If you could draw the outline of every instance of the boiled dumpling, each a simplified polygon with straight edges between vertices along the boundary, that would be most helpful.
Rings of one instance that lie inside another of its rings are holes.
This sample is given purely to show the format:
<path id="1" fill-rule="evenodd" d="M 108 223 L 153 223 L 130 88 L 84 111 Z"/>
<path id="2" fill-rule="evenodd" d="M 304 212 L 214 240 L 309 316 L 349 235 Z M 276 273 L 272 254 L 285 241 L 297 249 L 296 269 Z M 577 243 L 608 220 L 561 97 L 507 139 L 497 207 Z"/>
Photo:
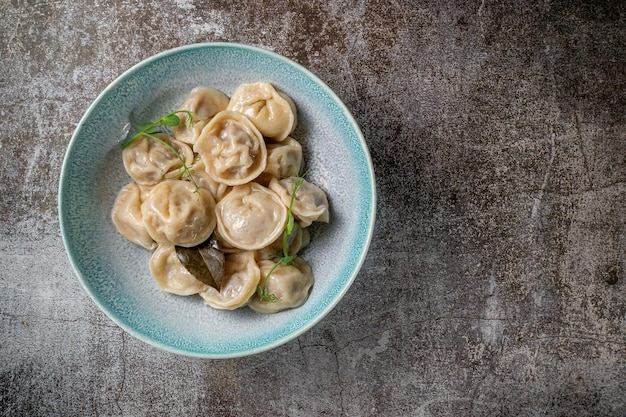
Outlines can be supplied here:
<path id="1" fill-rule="evenodd" d="M 187 113 L 182 112 L 176 113 L 182 122 L 177 126 L 171 128 L 176 140 L 193 145 L 197 140 L 202 130 L 213 116 L 219 112 L 225 110 L 229 103 L 229 98 L 223 93 L 216 89 L 208 87 L 197 87 L 192 90 L 180 109 L 190 111 L 193 116 L 193 124 L 187 123 L 188 119 Z"/>
<path id="2" fill-rule="evenodd" d="M 148 232 L 143 222 L 141 213 L 142 193 L 140 186 L 133 182 L 128 184 L 121 189 L 118 193 L 114 203 L 111 215 L 112 221 L 119 232 L 130 241 L 147 249 L 151 250 L 155 248 L 156 244 Z"/>
<path id="3" fill-rule="evenodd" d="M 208 287 L 205 291 L 200 293 L 206 304 L 218 309 L 225 309 L 230 310 L 238 308 L 245 305 L 255 293 L 261 278 L 260 271 L 255 259 L 253 250 L 244 252 L 225 255 L 224 273 L 219 291 L 212 287 Z"/>
<path id="4" fill-rule="evenodd" d="M 297 115 L 296 108 L 292 100 L 284 94 L 277 91 L 272 84 L 265 82 L 259 82 L 248 84 L 241 84 L 232 95 L 227 109 L 245 114 L 265 137 L 278 141 L 284 140 L 295 128 L 297 121 Z"/>
<path id="5" fill-rule="evenodd" d="M 329 207 L 327 197 L 324 191 L 315 185 L 301 178 L 302 182 L 298 189 L 293 202 L 292 213 L 299 222 L 301 226 L 306 227 L 310 225 L 313 221 L 325 222 L 329 222 Z M 291 201 L 291 195 L 294 189 L 295 177 L 288 178 L 279 180 L 275 178 L 270 181 L 269 188 L 279 194 L 284 204 L 289 205 Z"/>
<path id="6" fill-rule="evenodd" d="M 152 276 L 162 290 L 171 293 L 183 296 L 193 295 L 206 290 L 208 286 L 197 280 L 184 266 L 179 259 L 174 245 L 168 244 L 161 244 L 152 255 L 149 262 L 149 268 Z"/>
<path id="7" fill-rule="evenodd" d="M 301 306 L 307 299 L 314 281 L 313 275 L 311 269 L 307 263 L 300 258 L 295 258 L 291 264 L 281 264 L 273 270 L 265 283 L 265 287 L 268 294 L 272 294 L 276 296 L 276 301 L 267 301 L 261 300 L 259 296 L 255 295 L 249 302 L 249 307 L 258 312 L 272 314 L 287 309 Z M 258 262 L 263 280 L 274 267 L 276 262 L 269 260 L 263 260 Z"/>
<path id="8" fill-rule="evenodd" d="M 196 189 L 191 182 L 183 180 L 165 180 L 154 187 L 151 191 L 148 198 L 141 206 L 141 211 L 144 224 L 152 238 L 159 243 L 168 243 L 185 247 L 196 246 L 209 238 L 215 227 L 216 222 L 215 213 L 215 202 L 210 192 L 202 188 Z"/>
<path id="9" fill-rule="evenodd" d="M 179 177 L 183 172 L 183 164 L 176 154 L 167 146 L 155 139 L 147 136 L 141 136 L 122 151 L 123 161 L 126 170 L 130 177 L 138 183 L 144 185 L 153 185 L 167 178 L 174 178 Z M 154 135 L 177 150 L 177 151 L 187 166 L 192 165 L 194 160 L 194 155 L 192 149 L 186 144 L 177 141 L 164 134 Z"/>
<path id="10" fill-rule="evenodd" d="M 228 185 L 238 185 L 246 183 L 257 177 L 266 167 L 267 150 L 262 135 L 247 117 L 240 113 L 228 111 L 224 111 L 217 114 L 203 130 L 193 149 L 204 160 L 207 172 L 216 181 Z"/>
<path id="11" fill-rule="evenodd" d="M 267 163 L 264 171 L 256 181 L 266 186 L 272 178 L 285 178 L 298 175 L 301 168 L 303 159 L 302 152 L 302 147 L 300 143 L 291 137 L 287 137 L 284 141 L 277 143 L 267 144 Z"/>
<path id="12" fill-rule="evenodd" d="M 254 182 L 234 187 L 216 206 L 217 228 L 217 234 L 227 245 L 244 250 L 255 250 L 263 248 L 276 240 L 283 233 L 287 219 L 287 209 L 276 193 L 261 185 Z"/>

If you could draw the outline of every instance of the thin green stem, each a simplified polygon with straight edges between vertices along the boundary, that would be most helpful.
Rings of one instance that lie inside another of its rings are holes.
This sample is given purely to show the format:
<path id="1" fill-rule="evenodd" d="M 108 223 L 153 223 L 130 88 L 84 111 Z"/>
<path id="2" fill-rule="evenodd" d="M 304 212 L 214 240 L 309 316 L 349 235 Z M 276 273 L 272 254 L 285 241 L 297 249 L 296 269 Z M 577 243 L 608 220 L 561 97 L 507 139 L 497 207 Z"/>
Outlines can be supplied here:
<path id="1" fill-rule="evenodd" d="M 288 238 L 293 232 L 295 224 L 295 219 L 292 212 L 296 194 L 304 180 L 303 176 L 296 177 L 294 180 L 294 185 L 289 204 L 288 209 L 287 223 L 286 223 L 282 238 L 282 249 L 283 255 L 275 264 L 266 275 L 261 285 L 258 286 L 257 291 L 261 300 L 275 302 L 277 301 L 275 294 L 267 294 L 267 282 L 271 274 L 282 264 L 290 265 L 297 256 L 298 255 L 289 255 L 289 249 Z"/>

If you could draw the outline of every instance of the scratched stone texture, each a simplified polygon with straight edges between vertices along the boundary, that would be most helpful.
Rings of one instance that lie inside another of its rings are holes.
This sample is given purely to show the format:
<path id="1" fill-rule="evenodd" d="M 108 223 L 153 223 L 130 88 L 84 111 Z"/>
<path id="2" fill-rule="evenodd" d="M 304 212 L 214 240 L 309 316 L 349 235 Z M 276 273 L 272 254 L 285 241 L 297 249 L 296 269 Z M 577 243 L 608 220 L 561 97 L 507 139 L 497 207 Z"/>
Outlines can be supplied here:
<path id="1" fill-rule="evenodd" d="M 626 416 L 626 4 L 622 1 L 398 1 L 394 0 L 328 1 L 117 1 L 103 2 L 0 0 L 0 161 L 0 411 L 1 415 L 240 416 Z M 322 322 L 296 340 L 261 355 L 232 360 L 210 361 L 182 357 L 158 350 L 124 333 L 103 315 L 81 287 L 64 252 L 57 214 L 57 189 L 64 152 L 79 119 L 100 91 L 127 68 L 156 53 L 180 45 L 208 41 L 236 41 L 274 50 L 306 66 L 328 84 L 349 107 L 364 132 L 377 176 L 377 222 L 371 248 L 360 274 L 343 300 Z"/>

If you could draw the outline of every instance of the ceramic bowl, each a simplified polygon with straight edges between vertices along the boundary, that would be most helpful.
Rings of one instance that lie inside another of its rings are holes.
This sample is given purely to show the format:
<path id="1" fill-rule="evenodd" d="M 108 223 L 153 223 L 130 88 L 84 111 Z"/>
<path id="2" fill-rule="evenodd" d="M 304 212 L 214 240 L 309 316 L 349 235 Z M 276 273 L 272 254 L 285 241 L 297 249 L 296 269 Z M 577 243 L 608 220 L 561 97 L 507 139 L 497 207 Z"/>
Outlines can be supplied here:
<path id="1" fill-rule="evenodd" d="M 227 43 L 205 43 L 185 46 L 166 51 L 149 58 L 129 69 L 107 87 L 86 111 L 72 137 L 64 160 L 59 189 L 59 213 L 62 236 L 70 261 L 82 284 L 95 303 L 118 325 L 132 335 L 148 343 L 174 353 L 203 358 L 227 358 L 256 354 L 288 342 L 315 325 L 338 303 L 356 277 L 368 250 L 375 219 L 375 178 L 367 146 L 360 130 L 347 108 L 330 88 L 302 66 L 278 54 L 256 47 Z M 116 231 L 110 219 L 113 202 L 120 188 L 131 181 L 124 169 L 121 156 L 121 143 L 129 137 L 128 126 L 156 119 L 180 107 L 191 89 L 197 86 L 207 86 L 219 89 L 229 96 L 239 84 L 266 80 L 292 98 L 298 108 L 298 127 L 292 136 L 301 142 L 308 171 L 307 179 L 327 192 L 330 206 L 330 224 L 314 226 L 311 243 L 301 254 L 313 270 L 315 282 L 308 301 L 301 307 L 270 315 L 259 314 L 246 307 L 231 311 L 217 310 L 207 306 L 199 296 L 182 297 L 160 291 L 150 274 L 148 264 L 151 252 L 127 241 Z"/>

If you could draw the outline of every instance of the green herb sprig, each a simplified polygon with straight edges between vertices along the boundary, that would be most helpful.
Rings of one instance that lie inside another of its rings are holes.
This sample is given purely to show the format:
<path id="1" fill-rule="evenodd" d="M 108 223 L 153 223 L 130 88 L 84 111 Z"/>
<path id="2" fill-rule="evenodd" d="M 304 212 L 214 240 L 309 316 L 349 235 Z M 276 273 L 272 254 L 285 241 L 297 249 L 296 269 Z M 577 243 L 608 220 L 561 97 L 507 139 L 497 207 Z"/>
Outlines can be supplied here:
<path id="1" fill-rule="evenodd" d="M 271 274 L 281 265 L 288 265 L 292 264 L 293 260 L 297 258 L 297 255 L 289 255 L 289 249 L 288 238 L 293 232 L 295 225 L 295 219 L 292 212 L 293 205 L 297 191 L 303 183 L 305 174 L 302 175 L 295 178 L 293 190 L 291 195 L 290 202 L 288 209 L 287 223 L 282 236 L 282 255 L 266 275 L 261 285 L 257 286 L 257 292 L 261 301 L 277 302 L 277 298 L 275 294 L 268 294 L 267 287 L 267 282 Z"/>
<path id="2" fill-rule="evenodd" d="M 173 152 L 182 165 L 182 172 L 180 175 L 181 178 L 189 180 L 195 187 L 194 193 L 198 191 L 200 187 L 193 178 L 192 171 L 178 151 L 169 143 L 155 135 L 162 133 L 168 133 L 169 128 L 180 125 L 181 120 L 177 113 L 183 113 L 187 115 L 187 122 L 189 126 L 193 126 L 194 121 L 192 112 L 187 110 L 177 110 L 162 117 L 156 121 L 139 124 L 136 128 L 138 133 L 126 142 L 121 145 L 124 150 L 141 137 L 147 137 L 160 143 Z"/>

